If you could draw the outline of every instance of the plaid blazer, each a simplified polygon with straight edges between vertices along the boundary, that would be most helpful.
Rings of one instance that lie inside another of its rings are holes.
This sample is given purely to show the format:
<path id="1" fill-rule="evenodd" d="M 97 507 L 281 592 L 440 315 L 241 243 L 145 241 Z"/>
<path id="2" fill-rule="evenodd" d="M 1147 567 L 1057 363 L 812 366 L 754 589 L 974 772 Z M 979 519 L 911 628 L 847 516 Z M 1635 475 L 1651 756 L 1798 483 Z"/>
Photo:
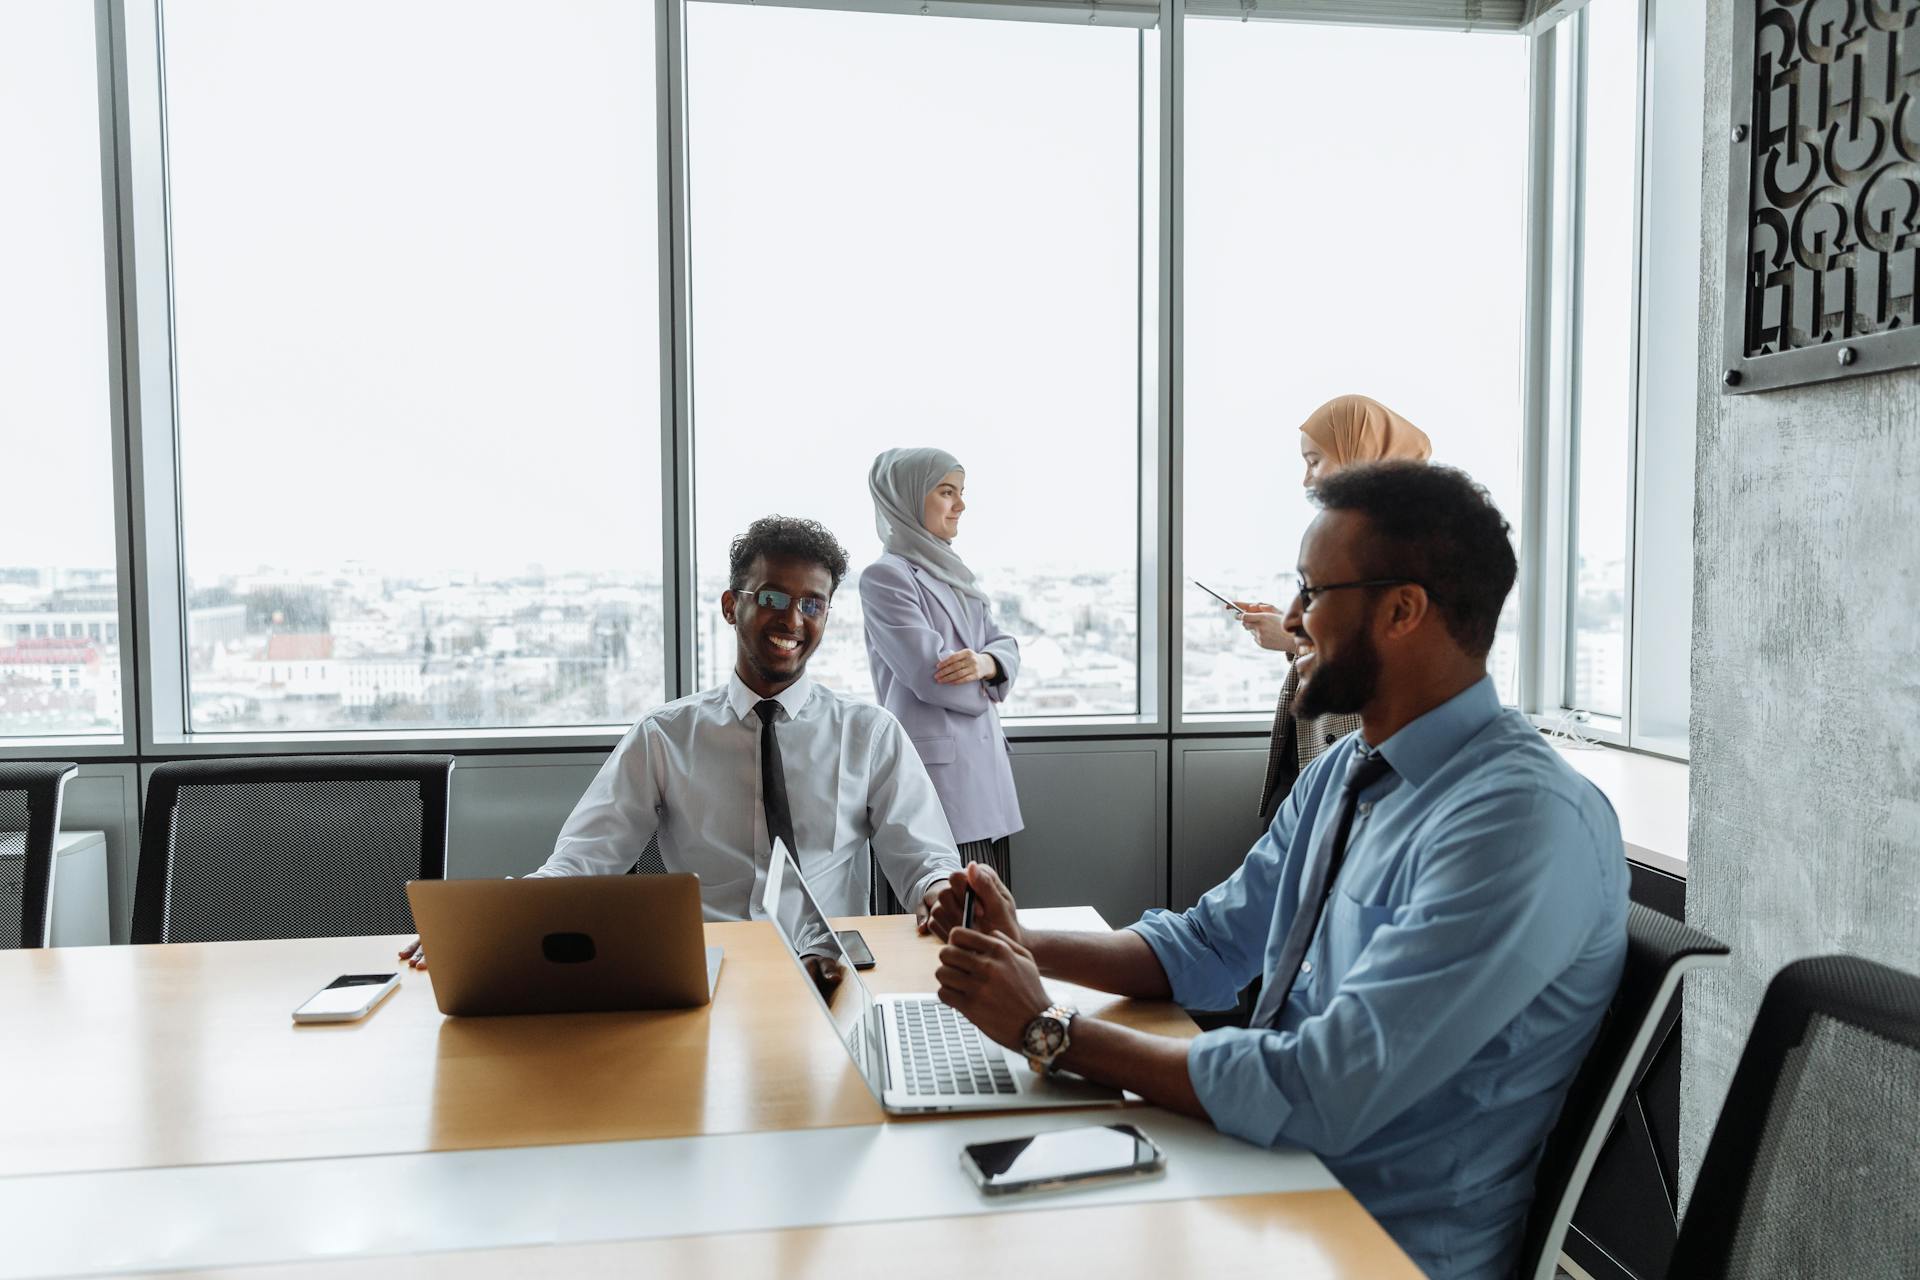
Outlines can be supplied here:
<path id="1" fill-rule="evenodd" d="M 1269 758 L 1259 805 L 1261 821 L 1270 823 L 1279 802 L 1287 796 L 1302 770 L 1340 738 L 1361 728 L 1361 718 L 1357 715 L 1330 714 L 1311 719 L 1302 719 L 1292 714 L 1292 705 L 1300 682 L 1290 659 L 1289 668 L 1280 693 L 1270 740 Z"/>

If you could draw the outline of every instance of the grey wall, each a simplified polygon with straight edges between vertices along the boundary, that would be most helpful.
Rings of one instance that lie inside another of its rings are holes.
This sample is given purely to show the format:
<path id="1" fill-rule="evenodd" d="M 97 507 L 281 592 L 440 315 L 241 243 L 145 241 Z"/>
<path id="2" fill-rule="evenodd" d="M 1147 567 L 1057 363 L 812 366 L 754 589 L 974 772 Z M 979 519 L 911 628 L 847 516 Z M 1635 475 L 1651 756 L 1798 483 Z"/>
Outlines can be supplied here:
<path id="1" fill-rule="evenodd" d="M 1920 972 L 1920 441 L 1920 370 L 1761 394 L 1722 397 L 1720 360 L 1729 128 L 1731 0 L 1708 0 L 1699 410 L 1696 487 L 1688 919 L 1733 947 L 1732 968 L 1689 978 L 1685 998 L 1682 1116 L 1682 1182 L 1689 1189 L 1767 980 L 1787 961 L 1841 950 Z"/>

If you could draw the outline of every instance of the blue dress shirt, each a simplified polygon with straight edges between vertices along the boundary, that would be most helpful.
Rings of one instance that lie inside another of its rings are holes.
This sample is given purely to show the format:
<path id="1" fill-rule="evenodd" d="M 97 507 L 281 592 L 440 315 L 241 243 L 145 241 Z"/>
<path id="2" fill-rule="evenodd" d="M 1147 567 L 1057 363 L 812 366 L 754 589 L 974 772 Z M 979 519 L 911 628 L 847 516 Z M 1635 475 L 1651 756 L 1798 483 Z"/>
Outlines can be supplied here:
<path id="1" fill-rule="evenodd" d="M 1152 911 L 1133 927 L 1157 953 L 1178 1001 L 1191 1008 L 1227 1008 L 1256 973 L 1293 986 L 1274 1027 L 1217 1029 L 1193 1040 L 1187 1066 L 1199 1099 L 1218 1129 L 1263 1146 L 1293 1144 L 1315 1151 L 1422 1268 L 1435 1277 L 1504 1278 L 1514 1265 L 1541 1147 L 1618 983 L 1624 959 L 1627 875 L 1617 820 L 1600 792 L 1563 762 L 1523 715 L 1500 707 L 1491 680 L 1485 678 L 1379 744 L 1393 771 L 1361 793 L 1347 852 L 1313 944 L 1295 975 L 1271 973 L 1296 910 L 1305 862 L 1334 813 L 1357 734 L 1330 749 L 1306 770 L 1238 871 L 1183 914 Z"/>

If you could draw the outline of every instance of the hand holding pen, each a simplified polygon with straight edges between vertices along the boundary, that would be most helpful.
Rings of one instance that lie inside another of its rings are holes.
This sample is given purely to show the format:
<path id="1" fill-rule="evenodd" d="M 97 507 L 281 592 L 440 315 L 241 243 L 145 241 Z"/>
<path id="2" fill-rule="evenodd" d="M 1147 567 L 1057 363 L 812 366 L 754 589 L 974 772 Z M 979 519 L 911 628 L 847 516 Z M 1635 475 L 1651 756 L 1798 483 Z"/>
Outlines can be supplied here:
<path id="1" fill-rule="evenodd" d="M 966 928 L 989 934 L 998 933 L 1025 945 L 1013 896 L 990 866 L 971 862 L 964 870 L 953 873 L 939 894 L 931 918 L 931 931 L 944 941 L 955 928 Z"/>

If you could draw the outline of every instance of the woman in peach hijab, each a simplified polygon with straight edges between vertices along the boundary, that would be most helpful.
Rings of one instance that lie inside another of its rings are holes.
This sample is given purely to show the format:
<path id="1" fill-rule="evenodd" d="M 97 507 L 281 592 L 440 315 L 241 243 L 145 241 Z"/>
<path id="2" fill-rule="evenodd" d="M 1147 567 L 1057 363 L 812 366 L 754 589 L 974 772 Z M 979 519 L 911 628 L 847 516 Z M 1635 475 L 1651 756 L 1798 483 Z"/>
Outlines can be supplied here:
<path id="1" fill-rule="evenodd" d="M 1367 396 L 1343 395 L 1321 406 L 1300 426 L 1300 448 L 1305 467 L 1302 485 L 1310 490 L 1320 479 L 1355 463 L 1397 459 L 1427 461 L 1432 453 L 1429 438 L 1403 417 Z M 1285 653 L 1290 665 L 1280 693 L 1272 734 L 1268 765 L 1260 801 L 1261 820 L 1270 821 L 1279 802 L 1285 798 L 1301 771 L 1330 745 L 1361 726 L 1358 715 L 1330 715 L 1308 720 L 1293 716 L 1291 709 L 1297 687 L 1292 639 L 1281 624 L 1286 611 L 1271 604 L 1241 602 L 1243 624 L 1261 646 Z"/>

